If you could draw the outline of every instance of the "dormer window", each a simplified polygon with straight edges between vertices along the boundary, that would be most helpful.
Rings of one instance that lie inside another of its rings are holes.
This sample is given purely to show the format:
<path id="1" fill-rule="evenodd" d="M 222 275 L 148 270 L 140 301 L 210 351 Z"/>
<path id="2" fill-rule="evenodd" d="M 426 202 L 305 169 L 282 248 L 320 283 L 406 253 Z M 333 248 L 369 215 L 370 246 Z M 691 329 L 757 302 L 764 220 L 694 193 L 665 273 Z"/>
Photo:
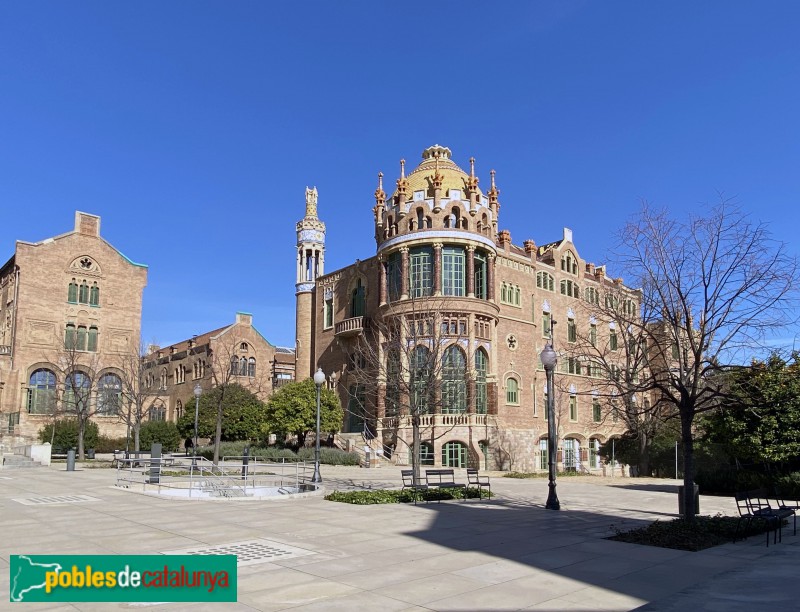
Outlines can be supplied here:
<path id="1" fill-rule="evenodd" d="M 561 270 L 568 273 L 573 275 L 577 275 L 578 269 L 577 259 L 569 250 L 561 257 Z"/>

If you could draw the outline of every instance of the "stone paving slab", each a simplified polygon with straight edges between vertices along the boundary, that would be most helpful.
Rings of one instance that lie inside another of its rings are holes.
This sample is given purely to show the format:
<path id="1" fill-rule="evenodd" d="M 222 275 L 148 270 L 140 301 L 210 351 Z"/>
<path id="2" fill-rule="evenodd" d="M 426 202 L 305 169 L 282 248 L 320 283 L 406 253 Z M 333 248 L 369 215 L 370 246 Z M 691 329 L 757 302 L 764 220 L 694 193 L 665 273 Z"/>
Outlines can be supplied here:
<path id="1" fill-rule="evenodd" d="M 620 610 L 730 610 L 789 609 L 799 599 L 800 539 L 785 531 L 783 543 L 767 549 L 761 536 L 697 553 L 660 549 L 605 540 L 617 530 L 673 518 L 677 509 L 677 481 L 575 477 L 558 480 L 562 512 L 545 511 L 546 479 L 520 480 L 492 477 L 496 499 L 405 505 L 357 506 L 327 502 L 319 497 L 274 501 L 205 502 L 158 498 L 113 488 L 114 471 L 106 469 L 65 472 L 61 465 L 27 471 L 26 477 L 0 481 L 0 514 L 5 518 L 0 547 L 0 601 L 9 601 L 8 555 L 60 553 L 152 554 L 262 539 L 309 551 L 301 557 L 261 562 L 239 568 L 239 602 L 235 604 L 28 604 L 29 610 L 153 610 L 157 612 L 220 610 Z M 322 466 L 326 488 L 344 490 L 401 486 L 400 468 L 367 469 Z M 85 494 L 101 501 L 25 507 L 12 499 Z M 736 513 L 732 499 L 701 497 L 702 513 Z"/>

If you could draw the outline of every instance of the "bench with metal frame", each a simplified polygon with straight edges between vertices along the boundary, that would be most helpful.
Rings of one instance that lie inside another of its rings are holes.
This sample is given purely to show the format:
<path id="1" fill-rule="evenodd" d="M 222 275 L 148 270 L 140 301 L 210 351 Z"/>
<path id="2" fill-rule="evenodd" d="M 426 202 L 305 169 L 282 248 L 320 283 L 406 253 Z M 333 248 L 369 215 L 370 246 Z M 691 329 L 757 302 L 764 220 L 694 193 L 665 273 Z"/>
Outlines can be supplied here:
<path id="1" fill-rule="evenodd" d="M 782 529 L 784 520 L 790 517 L 794 517 L 794 535 L 796 535 L 796 514 L 795 509 L 784 506 L 773 508 L 769 502 L 769 492 L 765 489 L 758 489 L 734 494 L 739 514 L 733 540 L 736 541 L 740 526 L 744 521 L 745 525 L 742 533 L 746 533 L 752 523 L 756 521 L 762 521 L 767 525 L 766 538 L 766 545 L 769 546 L 769 535 L 772 530 L 774 544 L 782 540 Z"/>
<path id="2" fill-rule="evenodd" d="M 464 499 L 466 499 L 466 491 L 467 485 L 463 483 L 459 483 L 455 482 L 455 475 L 453 469 L 429 469 L 425 470 L 426 480 L 427 487 L 442 491 L 460 489 L 464 491 Z M 441 501 L 441 499 L 436 501 Z"/>
<path id="3" fill-rule="evenodd" d="M 476 487 L 478 490 L 478 500 L 482 499 L 482 491 L 484 488 L 488 489 L 491 496 L 491 488 L 490 481 L 488 476 L 481 476 L 478 469 L 474 468 L 466 468 L 468 481 L 467 485 L 471 487 Z"/>
<path id="4" fill-rule="evenodd" d="M 424 494 L 428 489 L 428 485 L 418 481 L 415 485 L 414 480 L 414 474 L 413 470 L 401 470 L 401 474 L 403 482 L 402 490 L 409 490 L 414 492 L 414 503 L 416 506 L 417 500 L 416 492 L 421 492 L 424 500 Z"/>

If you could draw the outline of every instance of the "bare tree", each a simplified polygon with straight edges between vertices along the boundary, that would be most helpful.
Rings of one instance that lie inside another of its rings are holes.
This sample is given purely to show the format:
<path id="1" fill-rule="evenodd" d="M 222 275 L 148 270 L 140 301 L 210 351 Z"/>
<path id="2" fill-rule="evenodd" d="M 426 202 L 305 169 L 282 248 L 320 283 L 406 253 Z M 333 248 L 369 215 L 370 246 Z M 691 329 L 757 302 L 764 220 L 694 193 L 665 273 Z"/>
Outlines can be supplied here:
<path id="1" fill-rule="evenodd" d="M 421 448 L 423 439 L 432 441 L 445 435 L 458 424 L 457 414 L 466 413 L 471 389 L 475 389 L 473 374 L 474 352 L 468 341 L 468 317 L 463 313 L 448 313 L 446 300 L 438 297 L 418 297 L 385 306 L 381 318 L 372 319 L 350 347 L 350 361 L 341 381 L 357 391 L 349 403 L 348 412 L 365 421 L 368 435 L 376 417 L 384 416 L 381 429 L 391 437 L 396 447 L 403 443 L 410 448 L 415 483 L 420 479 Z M 410 442 L 400 434 L 410 423 L 412 436 Z M 441 413 L 455 415 L 452 419 L 434 417 Z"/>
<path id="2" fill-rule="evenodd" d="M 126 424 L 129 434 L 133 432 L 134 444 L 134 451 L 138 452 L 140 448 L 140 434 L 141 426 L 148 415 L 151 408 L 161 401 L 163 390 L 159 386 L 156 390 L 155 367 L 155 362 L 146 359 L 149 352 L 147 344 L 140 340 L 124 352 L 117 356 L 117 369 L 119 377 L 117 394 L 118 400 L 116 407 L 120 420 Z"/>
<path id="3" fill-rule="evenodd" d="M 55 361 L 65 375 L 60 414 L 74 416 L 78 424 L 78 444 L 77 453 L 79 461 L 84 459 L 84 438 L 87 424 L 103 405 L 92 400 L 96 382 L 92 378 L 100 369 L 99 355 L 95 351 L 97 339 L 89 336 L 86 328 L 77 328 L 73 326 L 67 328 L 64 339 L 56 353 Z"/>
<path id="4" fill-rule="evenodd" d="M 728 200 L 722 200 L 704 215 L 690 215 L 686 221 L 675 220 L 665 211 L 647 206 L 621 230 L 617 263 L 641 290 L 641 315 L 639 323 L 631 322 L 635 335 L 646 342 L 649 367 L 641 371 L 637 388 L 656 394 L 658 403 L 667 405 L 679 414 L 684 458 L 684 519 L 693 520 L 695 510 L 693 493 L 694 465 L 693 423 L 696 415 L 716 407 L 726 392 L 724 377 L 717 375 L 731 364 L 747 364 L 754 351 L 765 348 L 768 335 L 796 322 L 798 267 L 796 258 L 788 254 L 784 245 L 773 240 L 765 225 L 752 220 Z"/>
<path id="5" fill-rule="evenodd" d="M 248 369 L 255 366 L 241 350 L 242 344 L 251 343 L 250 339 L 240 334 L 236 328 L 232 326 L 215 338 L 209 353 L 209 371 L 213 387 L 218 390 L 216 412 L 216 426 L 214 440 L 214 447 L 213 464 L 219 464 L 219 451 L 222 434 L 222 427 L 226 397 L 233 385 L 241 385 L 257 395 L 268 389 L 270 379 L 268 370 L 263 365 L 253 372 Z"/>

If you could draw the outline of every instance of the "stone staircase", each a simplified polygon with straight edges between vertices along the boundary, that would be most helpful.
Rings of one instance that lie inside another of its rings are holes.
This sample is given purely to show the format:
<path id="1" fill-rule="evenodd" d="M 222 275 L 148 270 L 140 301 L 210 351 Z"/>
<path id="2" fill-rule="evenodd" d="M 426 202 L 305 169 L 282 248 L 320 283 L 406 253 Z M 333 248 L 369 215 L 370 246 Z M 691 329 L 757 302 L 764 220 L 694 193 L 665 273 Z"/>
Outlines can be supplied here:
<path id="1" fill-rule="evenodd" d="M 24 469 L 42 467 L 41 463 L 25 456 L 14 454 L 4 454 L 2 457 L 2 469 L 6 470 L 13 469 Z"/>
<path id="2" fill-rule="evenodd" d="M 360 463 L 361 467 L 367 467 L 365 446 L 369 446 L 372 459 L 372 467 L 390 466 L 394 464 L 381 455 L 376 455 L 375 451 L 378 445 L 377 440 L 365 441 L 363 434 L 359 432 L 354 433 L 337 433 L 334 440 L 334 445 L 343 450 L 357 453 L 360 458 Z"/>

